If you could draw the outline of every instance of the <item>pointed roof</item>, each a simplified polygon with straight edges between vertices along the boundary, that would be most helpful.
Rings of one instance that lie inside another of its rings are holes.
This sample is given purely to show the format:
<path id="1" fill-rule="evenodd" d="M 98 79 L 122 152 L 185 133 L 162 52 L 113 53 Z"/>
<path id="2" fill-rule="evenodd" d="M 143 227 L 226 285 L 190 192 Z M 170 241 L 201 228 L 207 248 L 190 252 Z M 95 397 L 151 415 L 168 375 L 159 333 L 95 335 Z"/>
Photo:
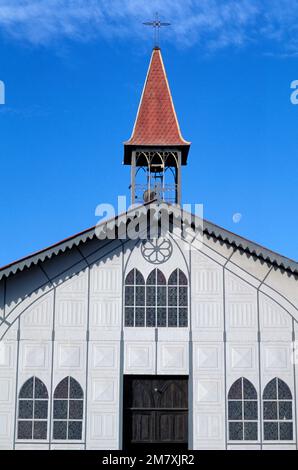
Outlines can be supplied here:
<path id="1" fill-rule="evenodd" d="M 125 147 L 125 163 L 130 163 L 129 155 L 131 147 L 140 146 L 144 146 L 175 147 L 182 148 L 184 156 L 183 163 L 186 163 L 187 154 L 190 146 L 190 142 L 186 141 L 182 136 L 174 106 L 168 81 L 160 49 L 156 47 L 153 50 L 136 118 L 131 138 L 124 143 Z"/>

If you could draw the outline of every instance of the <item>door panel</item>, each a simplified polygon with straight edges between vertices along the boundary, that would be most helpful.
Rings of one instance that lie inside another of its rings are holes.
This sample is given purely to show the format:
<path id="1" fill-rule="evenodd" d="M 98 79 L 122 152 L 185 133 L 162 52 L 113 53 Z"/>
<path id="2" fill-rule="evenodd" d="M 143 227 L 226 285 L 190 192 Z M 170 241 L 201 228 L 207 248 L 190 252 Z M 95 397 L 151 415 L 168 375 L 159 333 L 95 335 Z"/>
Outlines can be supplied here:
<path id="1" fill-rule="evenodd" d="M 154 417 L 150 411 L 146 412 L 142 412 L 134 411 L 131 416 L 132 416 L 132 441 L 136 443 L 140 443 L 145 442 L 151 443 L 154 438 Z"/>
<path id="2" fill-rule="evenodd" d="M 163 442 L 183 443 L 187 442 L 188 420 L 188 415 L 184 411 L 174 413 L 168 412 L 158 412 L 157 418 L 157 422 L 156 431 L 157 432 L 156 439 Z"/>
<path id="3" fill-rule="evenodd" d="M 187 408 L 188 400 L 187 392 L 188 394 L 187 385 L 187 381 L 180 382 L 179 380 L 174 380 L 172 381 L 166 381 L 160 385 L 159 403 L 158 404 L 160 408 L 174 408 L 172 409 L 181 408 Z"/>

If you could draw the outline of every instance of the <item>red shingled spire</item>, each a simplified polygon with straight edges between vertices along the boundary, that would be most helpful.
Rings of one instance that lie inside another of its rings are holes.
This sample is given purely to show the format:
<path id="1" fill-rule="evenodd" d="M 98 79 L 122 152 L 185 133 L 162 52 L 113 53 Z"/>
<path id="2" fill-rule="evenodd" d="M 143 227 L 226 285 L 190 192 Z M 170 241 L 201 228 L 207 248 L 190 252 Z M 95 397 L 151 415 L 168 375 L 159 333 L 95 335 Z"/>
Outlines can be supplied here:
<path id="1" fill-rule="evenodd" d="M 183 139 L 180 130 L 165 70 L 160 49 L 154 48 L 152 54 L 150 63 L 136 119 L 131 138 L 125 142 L 125 163 L 130 163 L 129 152 L 130 146 L 136 147 L 141 146 L 176 147 L 181 148 L 185 157 L 183 159 L 185 164 L 190 143 Z"/>

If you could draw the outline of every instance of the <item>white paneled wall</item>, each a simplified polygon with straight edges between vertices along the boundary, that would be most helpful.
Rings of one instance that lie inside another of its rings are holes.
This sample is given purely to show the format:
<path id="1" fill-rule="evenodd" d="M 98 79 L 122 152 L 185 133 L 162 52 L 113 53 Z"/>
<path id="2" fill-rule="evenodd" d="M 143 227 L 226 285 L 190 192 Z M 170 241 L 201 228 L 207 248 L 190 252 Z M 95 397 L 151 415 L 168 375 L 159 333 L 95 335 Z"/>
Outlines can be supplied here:
<path id="1" fill-rule="evenodd" d="M 0 371 L 1 369 L 0 378 L 0 451 L 11 447 L 14 436 L 14 417 L 15 395 L 16 360 L 17 352 L 17 345 L 15 341 L 10 341 L 0 342 Z"/>
<path id="2" fill-rule="evenodd" d="M 224 330 L 223 275 L 222 267 L 207 257 L 197 252 L 192 252 L 191 293 L 191 319 L 193 343 L 193 449 L 220 449 L 225 447 L 225 381 L 223 335 Z"/>
<path id="3" fill-rule="evenodd" d="M 259 396 L 259 419 L 262 415 L 261 396 L 265 386 L 274 376 L 283 379 L 289 386 L 294 397 L 298 388 L 297 369 L 292 360 L 293 330 L 298 338 L 297 322 L 292 315 L 298 310 L 292 303 L 291 312 L 287 311 L 285 295 L 279 303 L 279 293 L 262 282 L 270 268 L 254 266 L 255 261 L 242 258 L 240 254 L 234 255 L 237 265 L 227 261 L 232 252 L 209 242 L 202 251 L 184 249 L 184 242 L 173 239 L 173 256 L 165 263 L 158 266 L 167 279 L 174 269 L 180 268 L 189 279 L 189 326 L 185 328 L 124 328 L 123 323 L 123 279 L 130 270 L 136 267 L 142 272 L 145 278 L 154 267 L 141 256 L 139 245 L 132 243 L 123 250 L 117 245 L 113 251 L 110 244 L 95 253 L 92 241 L 92 251 L 84 248 L 85 259 L 75 250 L 44 263 L 44 272 L 36 268 L 20 274 L 8 284 L 6 310 L 3 303 L 3 284 L 0 284 L 0 310 L 13 323 L 0 343 L 0 449 L 13 448 L 28 448 L 119 449 L 122 441 L 122 396 L 123 374 L 146 375 L 189 375 L 190 446 L 195 449 L 271 448 L 275 444 L 264 441 L 260 424 L 257 442 L 237 443 L 229 441 L 227 419 L 227 393 L 234 381 L 244 376 L 254 384 Z M 64 377 L 71 376 L 79 382 L 84 392 L 84 416 L 82 441 L 55 442 L 51 435 L 52 425 L 48 424 L 48 439 L 40 442 L 18 441 L 16 431 L 17 394 L 24 382 L 34 375 L 43 381 L 52 397 L 56 386 Z M 282 449 L 296 447 L 296 416 L 294 407 L 295 441 L 282 443 Z"/>

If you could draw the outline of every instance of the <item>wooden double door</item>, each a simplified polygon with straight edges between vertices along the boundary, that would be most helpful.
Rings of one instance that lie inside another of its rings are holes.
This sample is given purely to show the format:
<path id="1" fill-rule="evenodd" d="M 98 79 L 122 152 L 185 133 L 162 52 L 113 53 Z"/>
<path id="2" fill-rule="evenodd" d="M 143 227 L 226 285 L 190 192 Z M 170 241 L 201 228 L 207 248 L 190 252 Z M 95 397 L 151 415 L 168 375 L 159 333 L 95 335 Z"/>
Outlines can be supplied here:
<path id="1" fill-rule="evenodd" d="M 124 376 L 124 405 L 123 438 L 124 448 L 126 449 L 132 446 L 155 446 L 187 448 L 188 440 L 188 377 L 182 376 Z"/>

